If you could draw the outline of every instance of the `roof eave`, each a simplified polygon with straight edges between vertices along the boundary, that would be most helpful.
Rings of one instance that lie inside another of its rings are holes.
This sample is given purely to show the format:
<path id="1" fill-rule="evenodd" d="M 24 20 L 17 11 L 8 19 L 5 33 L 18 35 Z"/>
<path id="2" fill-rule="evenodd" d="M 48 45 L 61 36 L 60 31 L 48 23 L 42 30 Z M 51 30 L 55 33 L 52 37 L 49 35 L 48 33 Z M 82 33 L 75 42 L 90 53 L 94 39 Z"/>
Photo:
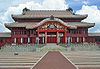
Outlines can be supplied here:
<path id="1" fill-rule="evenodd" d="M 49 18 L 49 16 L 47 17 L 25 17 L 22 15 L 12 15 L 12 17 L 16 22 L 16 19 L 30 19 L 39 18 L 37 19 L 44 18 Z M 87 18 L 88 15 L 81 15 L 77 16 L 78 15 L 74 16 L 64 17 L 56 17 L 55 15 L 55 18 L 67 18 L 65 19 L 74 18 L 74 19 L 78 18 L 83 20 L 83 19 Z"/>

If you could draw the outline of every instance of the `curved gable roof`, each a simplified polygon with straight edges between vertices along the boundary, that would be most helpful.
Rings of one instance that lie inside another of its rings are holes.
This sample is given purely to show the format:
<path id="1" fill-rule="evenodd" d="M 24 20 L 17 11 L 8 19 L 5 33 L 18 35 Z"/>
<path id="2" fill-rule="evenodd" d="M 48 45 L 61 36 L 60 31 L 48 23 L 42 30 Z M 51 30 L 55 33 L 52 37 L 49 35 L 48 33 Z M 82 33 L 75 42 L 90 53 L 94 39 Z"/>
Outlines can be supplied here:
<path id="1" fill-rule="evenodd" d="M 60 19 L 59 18 L 55 18 L 52 20 L 51 18 L 47 18 L 41 21 L 41 22 L 37 24 L 37 27 L 40 26 L 46 22 L 51 21 L 55 21 L 61 23 L 62 25 L 74 28 L 77 28 L 77 26 L 75 26 L 69 25 Z"/>

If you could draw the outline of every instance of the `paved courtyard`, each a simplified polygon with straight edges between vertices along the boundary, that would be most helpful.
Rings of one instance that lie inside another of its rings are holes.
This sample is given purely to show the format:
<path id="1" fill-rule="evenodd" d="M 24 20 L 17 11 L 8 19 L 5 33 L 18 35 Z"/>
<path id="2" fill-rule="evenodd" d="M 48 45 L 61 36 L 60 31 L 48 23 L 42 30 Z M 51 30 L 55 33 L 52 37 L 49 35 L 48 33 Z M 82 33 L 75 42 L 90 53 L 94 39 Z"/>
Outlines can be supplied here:
<path id="1" fill-rule="evenodd" d="M 0 51 L 0 69 L 31 69 L 44 55 L 45 54 L 49 51 L 58 51 L 65 55 L 65 57 L 66 57 L 74 64 L 76 64 L 74 65 L 80 68 L 78 69 L 92 69 L 90 68 L 95 69 L 100 69 L 100 52 L 99 50 L 95 51 L 96 50 L 90 51 L 75 51 L 77 50 L 72 51 L 66 50 L 66 47 L 59 46 L 55 44 L 46 44 L 48 45 L 41 48 L 37 49 L 37 51 L 31 52 L 26 52 L 28 51 L 24 52 L 18 52 L 18 55 L 13 54 L 16 52 L 14 52 Z M 53 58 L 56 56 L 52 57 Z"/>

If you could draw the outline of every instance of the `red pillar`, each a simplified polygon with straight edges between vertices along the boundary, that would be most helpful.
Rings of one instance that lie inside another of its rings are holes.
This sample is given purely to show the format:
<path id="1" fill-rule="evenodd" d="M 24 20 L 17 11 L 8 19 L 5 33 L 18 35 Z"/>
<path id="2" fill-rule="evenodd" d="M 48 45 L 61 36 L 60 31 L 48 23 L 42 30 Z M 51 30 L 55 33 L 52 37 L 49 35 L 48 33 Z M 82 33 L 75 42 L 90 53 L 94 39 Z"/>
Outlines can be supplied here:
<path id="1" fill-rule="evenodd" d="M 58 31 L 56 34 L 56 43 L 58 44 L 59 43 L 58 40 L 59 36 L 58 35 Z"/>
<path id="2" fill-rule="evenodd" d="M 36 37 L 32 37 L 32 43 L 35 43 L 36 41 Z"/>
<path id="3" fill-rule="evenodd" d="M 47 44 L 47 32 L 45 32 L 45 44 Z"/>
<path id="4" fill-rule="evenodd" d="M 72 37 L 72 43 L 76 42 L 74 41 L 74 37 Z"/>
<path id="5" fill-rule="evenodd" d="M 79 38 L 79 41 L 77 42 L 81 43 L 81 37 L 77 37 Z"/>
<path id="6" fill-rule="evenodd" d="M 39 31 L 37 31 L 37 37 L 39 37 Z"/>
<path id="7" fill-rule="evenodd" d="M 27 44 L 28 42 L 28 38 L 24 38 L 24 43 Z"/>
<path id="8" fill-rule="evenodd" d="M 64 36 L 64 40 L 65 38 L 64 43 L 67 43 L 67 32 L 65 30 L 64 34 L 65 32 Z"/>
<path id="9" fill-rule="evenodd" d="M 39 36 L 39 30 L 38 32 L 38 37 L 39 39 L 40 40 Z M 40 44 L 40 42 L 39 40 L 39 42 Z"/>
<path id="10" fill-rule="evenodd" d="M 18 44 L 21 44 L 21 38 L 18 38 Z"/>

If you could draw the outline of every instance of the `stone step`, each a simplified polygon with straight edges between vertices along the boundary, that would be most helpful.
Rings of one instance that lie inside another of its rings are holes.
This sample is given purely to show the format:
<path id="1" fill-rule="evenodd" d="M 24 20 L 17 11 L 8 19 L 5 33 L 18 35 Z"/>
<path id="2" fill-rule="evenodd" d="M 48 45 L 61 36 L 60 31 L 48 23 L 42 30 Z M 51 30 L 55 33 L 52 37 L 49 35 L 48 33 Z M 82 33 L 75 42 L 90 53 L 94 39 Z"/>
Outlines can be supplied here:
<path id="1" fill-rule="evenodd" d="M 100 67 L 100 65 L 76 65 L 79 67 Z"/>
<path id="2" fill-rule="evenodd" d="M 0 69 L 29 69 L 33 66 L 19 66 L 15 65 L 17 66 L 0 66 Z"/>
<path id="3" fill-rule="evenodd" d="M 32 66 L 36 63 L 0 63 L 0 66 Z"/>
<path id="4" fill-rule="evenodd" d="M 36 63 L 38 61 L 0 61 L 0 63 Z"/>
<path id="5" fill-rule="evenodd" d="M 35 61 L 39 60 L 39 58 L 37 59 L 16 59 L 12 58 L 14 59 L 0 59 L 0 61 Z"/>
<path id="6" fill-rule="evenodd" d="M 82 61 L 78 62 L 72 62 L 76 65 L 100 65 L 100 62 L 87 62 L 89 61 L 85 62 L 80 62 Z"/>
<path id="7" fill-rule="evenodd" d="M 71 60 L 73 59 L 69 59 L 73 62 L 100 62 L 100 60 L 93 60 L 95 59 L 91 60 L 87 59 L 88 60 L 84 59 L 86 60 L 81 59 L 81 60 L 76 59 L 78 60 L 75 59 Z"/>

